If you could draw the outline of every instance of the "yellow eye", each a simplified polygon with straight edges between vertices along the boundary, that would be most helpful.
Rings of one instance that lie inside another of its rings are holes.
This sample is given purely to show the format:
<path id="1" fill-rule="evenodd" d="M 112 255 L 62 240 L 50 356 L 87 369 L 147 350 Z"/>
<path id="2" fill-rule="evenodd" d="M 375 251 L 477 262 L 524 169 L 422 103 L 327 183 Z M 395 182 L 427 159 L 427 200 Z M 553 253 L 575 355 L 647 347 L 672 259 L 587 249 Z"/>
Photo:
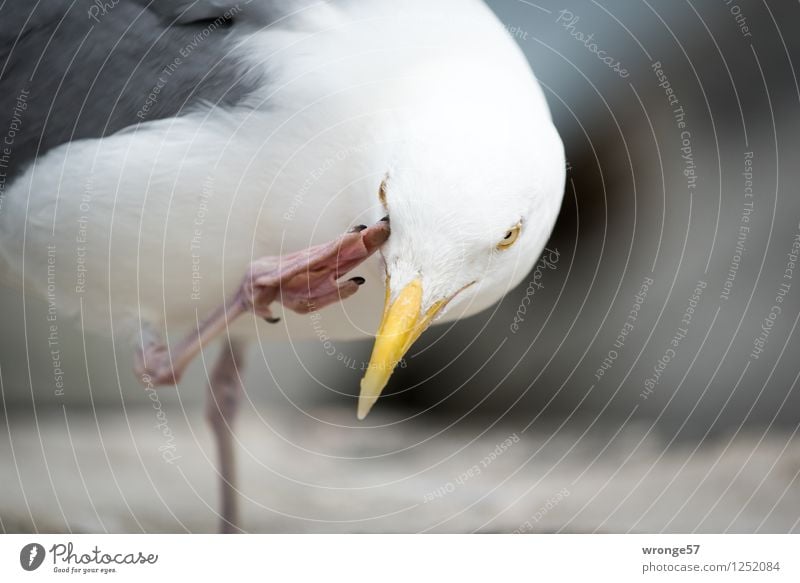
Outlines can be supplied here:
<path id="1" fill-rule="evenodd" d="M 497 248 L 501 250 L 507 249 L 513 245 L 517 240 L 520 234 L 521 230 L 521 222 L 512 228 L 508 230 L 502 240 L 498 243 Z"/>

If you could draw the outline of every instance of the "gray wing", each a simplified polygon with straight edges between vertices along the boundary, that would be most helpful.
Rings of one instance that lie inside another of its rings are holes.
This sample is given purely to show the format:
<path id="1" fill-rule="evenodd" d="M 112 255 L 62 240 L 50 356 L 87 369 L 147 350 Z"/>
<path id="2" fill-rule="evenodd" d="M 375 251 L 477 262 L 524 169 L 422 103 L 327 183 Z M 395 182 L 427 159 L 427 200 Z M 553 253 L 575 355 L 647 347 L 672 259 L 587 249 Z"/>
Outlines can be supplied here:
<path id="1" fill-rule="evenodd" d="M 131 0 L 136 3 L 159 15 L 163 19 L 181 24 L 186 24 L 213 20 L 228 13 L 233 15 L 232 19 L 239 23 L 262 27 L 267 25 L 282 17 L 295 12 L 305 6 L 319 3 L 324 0 Z"/>
<path id="2" fill-rule="evenodd" d="M 222 16 L 228 11 L 240 13 L 239 9 L 247 0 L 224 0 L 132 0 L 138 5 L 158 15 L 165 21 L 180 24 L 188 24 L 205 20 L 211 21 Z"/>
<path id="3" fill-rule="evenodd" d="M 244 76 L 241 66 L 227 54 L 230 44 L 226 38 L 251 16 L 236 3 L 225 0 L 88 0 L 23 2 L 19 0 L 0 0 L 0 192 L 34 157 L 70 140 L 101 137 L 141 122 L 179 115 L 200 101 L 228 105 L 238 103 L 253 87 L 253 76 Z M 250 9 L 253 19 L 267 19 L 266 11 Z"/>

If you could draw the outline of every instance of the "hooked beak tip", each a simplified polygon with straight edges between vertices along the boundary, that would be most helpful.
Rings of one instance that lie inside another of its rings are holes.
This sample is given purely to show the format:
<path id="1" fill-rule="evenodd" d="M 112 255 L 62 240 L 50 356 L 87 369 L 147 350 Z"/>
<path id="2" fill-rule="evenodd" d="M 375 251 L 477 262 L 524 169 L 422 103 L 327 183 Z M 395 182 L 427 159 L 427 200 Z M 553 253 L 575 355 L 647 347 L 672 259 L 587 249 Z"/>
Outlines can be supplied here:
<path id="1" fill-rule="evenodd" d="M 363 396 L 359 398 L 357 414 L 358 421 L 363 421 L 367 416 L 377 400 L 376 396 L 371 398 Z"/>

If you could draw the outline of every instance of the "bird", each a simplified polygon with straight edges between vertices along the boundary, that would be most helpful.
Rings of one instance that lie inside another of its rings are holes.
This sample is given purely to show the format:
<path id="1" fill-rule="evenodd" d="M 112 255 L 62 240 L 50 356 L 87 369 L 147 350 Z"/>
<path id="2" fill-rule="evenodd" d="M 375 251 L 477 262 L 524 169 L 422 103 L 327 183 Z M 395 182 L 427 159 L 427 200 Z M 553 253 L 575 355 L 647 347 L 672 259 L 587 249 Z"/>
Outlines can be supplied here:
<path id="1" fill-rule="evenodd" d="M 526 58 L 504 26 L 481 0 L 404 1 L 344 0 L 299 2 L 211 0 L 117 1 L 77 0 L 71 3 L 6 4 L 0 10 L 0 132 L 10 128 L 0 154 L 0 254 L 4 276 L 92 331 L 129 336 L 135 373 L 144 385 L 174 385 L 196 354 L 216 340 L 223 346 L 209 379 L 206 412 L 217 447 L 221 532 L 241 532 L 233 442 L 245 347 L 256 339 L 277 342 L 316 337 L 309 317 L 318 313 L 330 338 L 376 338 L 361 384 L 356 417 L 367 417 L 404 354 L 430 325 L 467 317 L 495 304 L 529 274 L 552 232 L 563 197 L 566 169 L 564 149 L 542 89 Z"/>

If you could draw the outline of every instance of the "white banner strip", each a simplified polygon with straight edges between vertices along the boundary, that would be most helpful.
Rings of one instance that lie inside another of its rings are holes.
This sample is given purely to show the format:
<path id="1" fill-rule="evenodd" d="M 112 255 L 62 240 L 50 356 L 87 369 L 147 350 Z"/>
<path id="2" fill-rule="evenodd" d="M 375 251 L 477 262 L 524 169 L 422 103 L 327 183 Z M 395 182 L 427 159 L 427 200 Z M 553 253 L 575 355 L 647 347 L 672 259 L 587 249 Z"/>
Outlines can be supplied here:
<path id="1" fill-rule="evenodd" d="M 377 583 L 431 581 L 440 576 L 443 581 L 577 581 L 580 576 L 589 581 L 682 581 L 686 580 L 800 582 L 799 556 L 800 538 L 796 535 L 239 535 L 5 535 L 0 538 L 0 582 L 60 580 L 146 581 L 191 580 L 228 583 L 241 576 L 241 581 L 317 582 Z"/>

